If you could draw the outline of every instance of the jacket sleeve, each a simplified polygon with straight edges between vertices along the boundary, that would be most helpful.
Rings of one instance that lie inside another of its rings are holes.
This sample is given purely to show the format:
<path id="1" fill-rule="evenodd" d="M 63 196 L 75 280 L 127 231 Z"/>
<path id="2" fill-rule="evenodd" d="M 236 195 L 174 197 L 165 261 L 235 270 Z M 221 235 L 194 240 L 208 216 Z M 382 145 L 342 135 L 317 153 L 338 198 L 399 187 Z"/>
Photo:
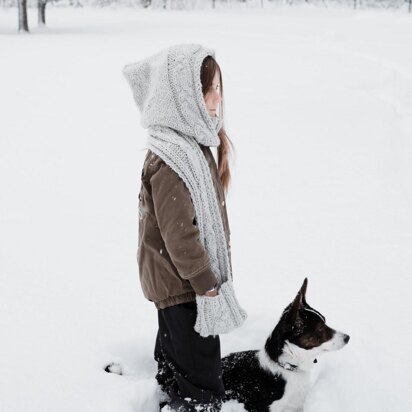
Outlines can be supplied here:
<path id="1" fill-rule="evenodd" d="M 160 231 L 168 253 L 179 274 L 183 279 L 188 280 L 197 294 L 202 295 L 217 283 L 217 279 L 211 269 L 210 260 L 207 252 L 199 239 L 200 233 L 195 221 L 195 211 L 188 188 L 180 177 L 167 164 L 162 164 L 160 168 L 150 179 L 154 209 Z"/>

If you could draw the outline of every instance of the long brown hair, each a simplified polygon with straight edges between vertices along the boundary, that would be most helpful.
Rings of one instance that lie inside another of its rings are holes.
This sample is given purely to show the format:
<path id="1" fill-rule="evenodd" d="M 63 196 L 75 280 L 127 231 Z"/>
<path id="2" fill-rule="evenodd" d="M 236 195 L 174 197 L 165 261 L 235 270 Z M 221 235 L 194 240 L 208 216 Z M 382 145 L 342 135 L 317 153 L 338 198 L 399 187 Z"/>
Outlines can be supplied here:
<path id="1" fill-rule="evenodd" d="M 231 175 L 229 163 L 229 159 L 232 151 L 234 151 L 234 146 L 225 131 L 223 126 L 219 131 L 218 135 L 220 139 L 220 144 L 218 147 L 218 174 L 224 190 L 227 193 L 231 178 Z M 219 70 L 220 78 L 220 87 L 222 100 L 220 104 L 220 111 L 219 116 L 224 121 L 223 114 L 224 113 L 223 106 L 223 90 L 222 73 L 218 64 L 212 56 L 207 56 L 202 63 L 200 77 L 201 75 L 202 92 L 204 96 L 212 85 L 216 70 Z"/>

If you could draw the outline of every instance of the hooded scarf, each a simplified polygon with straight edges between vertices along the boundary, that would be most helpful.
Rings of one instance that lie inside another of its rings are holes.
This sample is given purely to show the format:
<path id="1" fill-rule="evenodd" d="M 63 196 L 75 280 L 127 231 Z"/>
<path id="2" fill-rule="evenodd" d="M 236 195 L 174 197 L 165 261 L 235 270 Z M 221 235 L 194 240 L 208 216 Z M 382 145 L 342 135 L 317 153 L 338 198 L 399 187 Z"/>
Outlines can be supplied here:
<path id="1" fill-rule="evenodd" d="M 215 56 L 214 51 L 197 44 L 181 44 L 167 48 L 156 54 L 138 62 L 127 64 L 122 71 L 132 90 L 134 99 L 141 113 L 141 126 L 148 129 L 147 148 L 158 155 L 170 167 L 176 172 L 188 187 L 194 207 L 200 234 L 200 240 L 207 251 L 211 262 L 211 268 L 218 280 L 220 288 L 218 297 L 196 296 L 197 314 L 195 329 L 201 336 L 215 335 L 228 332 L 241 325 L 246 317 L 246 313 L 240 306 L 235 296 L 224 229 L 209 167 L 199 145 L 219 147 L 220 141 L 218 133 L 222 126 L 222 120 L 217 116 L 210 116 L 205 105 L 200 77 L 201 65 L 206 56 Z"/>

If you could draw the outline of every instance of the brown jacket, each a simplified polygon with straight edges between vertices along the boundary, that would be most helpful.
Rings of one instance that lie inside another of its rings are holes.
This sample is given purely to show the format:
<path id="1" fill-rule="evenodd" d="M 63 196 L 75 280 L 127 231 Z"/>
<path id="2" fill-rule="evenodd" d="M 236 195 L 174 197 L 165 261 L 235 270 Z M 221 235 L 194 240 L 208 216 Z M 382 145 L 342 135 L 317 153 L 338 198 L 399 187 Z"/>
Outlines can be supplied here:
<path id="1" fill-rule="evenodd" d="M 195 211 L 189 191 L 183 181 L 159 156 L 148 150 L 142 171 L 141 188 L 139 195 L 139 235 L 137 256 L 141 286 L 144 294 L 147 299 L 154 302 L 157 308 L 161 309 L 181 303 L 195 300 L 196 293 L 201 295 L 214 286 L 218 280 L 211 270 L 209 258 L 207 252 L 199 239 L 199 230 L 196 223 Z M 223 189 L 218 174 L 217 166 L 210 148 L 200 145 L 209 165 L 220 209 L 228 246 L 229 260 L 231 265 L 230 240 L 230 232 Z"/>

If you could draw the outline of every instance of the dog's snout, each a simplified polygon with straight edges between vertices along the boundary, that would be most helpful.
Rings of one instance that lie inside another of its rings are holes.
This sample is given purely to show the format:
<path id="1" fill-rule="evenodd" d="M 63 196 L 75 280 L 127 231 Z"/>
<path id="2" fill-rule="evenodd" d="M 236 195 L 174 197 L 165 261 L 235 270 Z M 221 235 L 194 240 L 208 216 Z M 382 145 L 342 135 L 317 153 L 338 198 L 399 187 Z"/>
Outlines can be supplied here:
<path id="1" fill-rule="evenodd" d="M 347 344 L 349 341 L 350 340 L 350 336 L 345 334 L 344 338 L 344 342 Z"/>

